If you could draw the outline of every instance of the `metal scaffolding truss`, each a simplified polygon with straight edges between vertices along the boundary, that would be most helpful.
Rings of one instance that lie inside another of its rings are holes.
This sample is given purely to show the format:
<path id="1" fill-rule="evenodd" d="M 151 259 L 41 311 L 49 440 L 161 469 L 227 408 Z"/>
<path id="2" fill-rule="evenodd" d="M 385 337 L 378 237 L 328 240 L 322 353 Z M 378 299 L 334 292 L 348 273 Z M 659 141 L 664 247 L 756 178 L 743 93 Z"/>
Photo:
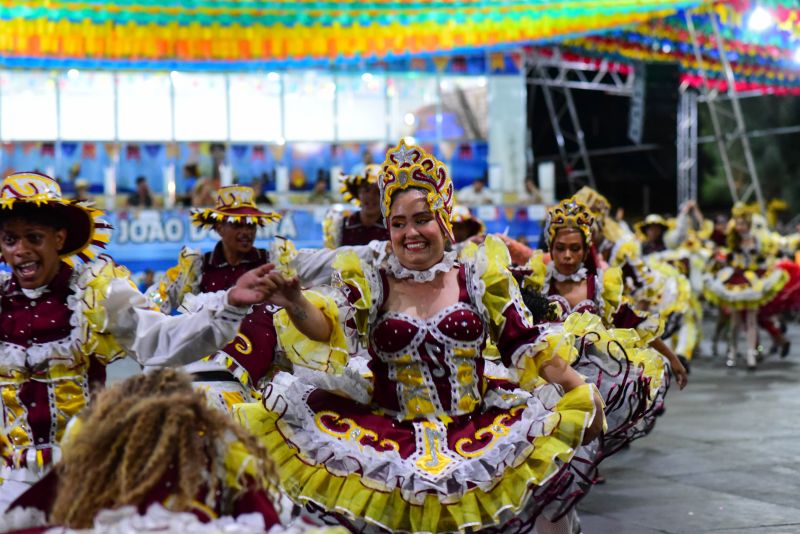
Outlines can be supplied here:
<path id="1" fill-rule="evenodd" d="M 553 48 L 551 54 L 545 55 L 535 49 L 526 55 L 527 77 L 528 84 L 546 87 L 592 90 L 598 90 L 622 96 L 632 96 L 634 77 L 620 72 L 612 67 L 613 63 L 606 60 L 595 63 L 565 59 L 559 48 Z"/>
<path id="2" fill-rule="evenodd" d="M 726 99 L 716 90 L 709 87 L 703 56 L 694 23 L 694 13 L 688 9 L 684 14 L 702 82 L 702 95 L 700 99 L 687 89 L 682 87 L 679 120 L 678 137 L 679 201 L 695 197 L 697 189 L 697 101 L 701 100 L 707 104 L 717 146 L 729 190 L 734 202 L 747 202 L 754 196 L 762 211 L 764 210 L 764 200 L 739 100 L 742 96 L 736 90 L 736 81 L 728 59 L 726 46 L 721 34 L 716 16 L 710 13 L 709 18 L 712 26 L 717 53 L 721 61 L 727 86 Z"/>
<path id="3" fill-rule="evenodd" d="M 526 70 L 527 82 L 532 88 L 541 87 L 550 120 L 555 136 L 560 158 L 570 188 L 573 193 L 582 185 L 596 186 L 589 153 L 586 146 L 584 134 L 572 93 L 572 89 L 598 90 L 623 96 L 631 96 L 633 92 L 633 76 L 620 73 L 613 69 L 608 61 L 603 61 L 598 64 L 589 62 L 566 60 L 558 49 L 554 49 L 552 54 L 546 55 L 533 51 L 526 56 Z"/>

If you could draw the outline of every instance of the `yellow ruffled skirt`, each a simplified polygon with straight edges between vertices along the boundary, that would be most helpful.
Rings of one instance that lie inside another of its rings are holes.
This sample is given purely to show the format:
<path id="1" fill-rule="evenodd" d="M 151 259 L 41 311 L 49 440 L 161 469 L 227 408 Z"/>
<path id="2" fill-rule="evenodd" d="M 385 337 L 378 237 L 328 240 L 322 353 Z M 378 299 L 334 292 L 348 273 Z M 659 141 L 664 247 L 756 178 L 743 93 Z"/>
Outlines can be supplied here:
<path id="1" fill-rule="evenodd" d="M 529 525 L 565 484 L 564 473 L 580 445 L 586 428 L 594 417 L 593 388 L 586 384 L 564 395 L 553 404 L 521 390 L 488 397 L 478 411 L 465 415 L 402 422 L 382 413 L 380 409 L 338 396 L 280 372 L 264 393 L 264 402 L 236 406 L 236 413 L 241 422 L 260 438 L 277 468 L 281 489 L 297 504 L 354 528 L 378 528 L 403 532 L 456 532 L 468 529 L 501 528 L 510 521 Z"/>

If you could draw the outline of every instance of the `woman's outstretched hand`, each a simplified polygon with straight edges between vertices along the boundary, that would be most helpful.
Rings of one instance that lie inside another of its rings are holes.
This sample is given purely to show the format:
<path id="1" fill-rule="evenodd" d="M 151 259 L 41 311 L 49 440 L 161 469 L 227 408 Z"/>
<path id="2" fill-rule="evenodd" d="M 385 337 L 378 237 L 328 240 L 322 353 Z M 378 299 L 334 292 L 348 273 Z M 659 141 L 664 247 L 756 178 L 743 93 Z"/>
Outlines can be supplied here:
<path id="1" fill-rule="evenodd" d="M 268 302 L 280 306 L 285 306 L 291 299 L 296 298 L 300 295 L 300 284 L 297 278 L 288 279 L 275 269 L 274 264 L 267 264 L 251 270 L 247 272 L 238 279 L 235 285 L 228 293 L 228 301 L 231 305 L 241 307 Z"/>
<path id="2" fill-rule="evenodd" d="M 295 276 L 290 278 L 285 277 L 281 272 L 274 270 L 268 274 L 268 280 L 274 288 L 268 299 L 271 304 L 285 308 L 289 308 L 299 302 L 303 298 L 299 278 Z"/>

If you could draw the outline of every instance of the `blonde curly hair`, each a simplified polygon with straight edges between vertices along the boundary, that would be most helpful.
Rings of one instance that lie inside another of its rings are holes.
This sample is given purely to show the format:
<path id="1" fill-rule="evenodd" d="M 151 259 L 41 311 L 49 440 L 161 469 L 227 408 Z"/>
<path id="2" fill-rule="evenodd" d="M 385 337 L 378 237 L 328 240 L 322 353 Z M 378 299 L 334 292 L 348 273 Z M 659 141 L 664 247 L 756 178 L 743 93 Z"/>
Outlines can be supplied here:
<path id="1" fill-rule="evenodd" d="M 52 523 L 77 528 L 91 527 L 95 516 L 100 510 L 138 504 L 159 484 L 170 469 L 175 469 L 176 480 L 171 508 L 180 511 L 189 509 L 200 491 L 207 489 L 209 495 L 233 495 L 228 491 L 221 491 L 225 482 L 216 475 L 224 465 L 219 450 L 234 441 L 239 441 L 256 461 L 246 480 L 240 480 L 237 488 L 223 488 L 234 492 L 255 489 L 271 490 L 274 486 L 271 481 L 277 480 L 272 463 L 254 437 L 226 415 L 211 408 L 202 394 L 193 390 L 189 375 L 170 369 L 163 369 L 132 377 L 101 392 L 94 398 L 87 413 L 81 416 L 81 430 L 64 444 L 62 461 L 57 466 L 59 482 L 51 519 Z"/>

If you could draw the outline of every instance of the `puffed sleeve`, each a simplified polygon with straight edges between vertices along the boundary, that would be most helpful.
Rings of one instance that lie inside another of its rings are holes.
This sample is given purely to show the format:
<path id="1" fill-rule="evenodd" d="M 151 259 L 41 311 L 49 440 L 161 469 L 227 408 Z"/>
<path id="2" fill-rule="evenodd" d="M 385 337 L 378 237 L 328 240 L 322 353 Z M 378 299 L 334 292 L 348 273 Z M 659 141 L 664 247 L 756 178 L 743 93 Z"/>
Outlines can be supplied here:
<path id="1" fill-rule="evenodd" d="M 146 294 L 159 308 L 163 313 L 168 314 L 179 307 L 185 295 L 198 293 L 202 269 L 202 254 L 197 250 L 183 247 L 179 254 L 178 263 L 166 271 L 163 277 L 147 290 Z"/>
<path id="2" fill-rule="evenodd" d="M 366 342 L 369 325 L 375 322 L 379 308 L 383 300 L 383 283 L 377 268 L 361 259 L 354 251 L 347 251 L 337 255 L 334 264 L 333 286 L 339 290 L 342 298 L 340 303 L 343 314 L 340 321 L 344 328 L 345 334 L 348 339 L 358 338 Z"/>
<path id="3" fill-rule="evenodd" d="M 82 331 L 91 350 L 101 362 L 107 363 L 126 354 L 130 355 L 143 365 L 182 365 L 196 360 L 221 348 L 234 338 L 249 307 L 235 307 L 228 304 L 226 291 L 188 296 L 183 305 L 190 313 L 177 316 L 167 316 L 151 307 L 153 303 L 136 289 L 126 268 L 117 265 L 107 256 L 101 256 L 86 267 L 75 283 L 73 299 L 75 318 L 82 323 Z"/>
<path id="4" fill-rule="evenodd" d="M 304 295 L 324 314 L 333 327 L 330 340 L 326 343 L 310 340 L 295 327 L 285 310 L 278 311 L 274 318 L 278 339 L 287 359 L 294 364 L 316 371 L 339 374 L 344 370 L 350 354 L 356 352 L 359 339 L 366 341 L 368 326 L 376 317 L 382 291 L 382 286 L 377 272 L 369 262 L 362 260 L 354 250 L 347 250 L 337 254 L 332 263 L 332 287 L 320 286 L 304 291 Z"/>
<path id="5" fill-rule="evenodd" d="M 335 250 L 326 248 L 320 249 L 300 249 L 292 259 L 291 264 L 304 287 L 312 287 L 330 284 L 334 272 L 333 263 L 337 256 L 344 252 L 353 252 L 363 261 L 370 265 L 380 265 L 387 256 L 387 241 L 373 241 L 366 245 L 341 247 Z"/>
<path id="6" fill-rule="evenodd" d="M 544 259 L 544 252 L 540 250 L 534 250 L 532 255 L 523 268 L 519 268 L 519 272 L 522 276 L 515 275 L 521 288 L 528 288 L 534 291 L 540 292 L 543 290 L 547 271 L 547 265 Z"/>
<path id="7" fill-rule="evenodd" d="M 602 304 L 601 312 L 604 322 L 607 327 L 634 329 L 644 342 L 648 342 L 660 336 L 663 331 L 664 326 L 658 314 L 650 313 L 635 309 L 624 296 L 624 288 L 622 270 L 617 267 L 610 267 L 601 272 L 600 279 L 602 286 L 600 293 Z"/>
<path id="8" fill-rule="evenodd" d="M 508 268 L 510 261 L 508 250 L 499 239 L 489 236 L 470 262 L 466 262 L 469 270 L 469 289 L 474 302 L 480 311 L 489 330 L 489 336 L 496 346 L 504 365 L 516 369 L 522 388 L 530 388 L 540 383 L 539 370 L 541 364 L 554 357 L 560 357 L 567 361 L 572 361 L 575 349 L 573 337 L 558 326 L 547 327 L 534 325 L 532 316 L 523 303 L 518 285 Z"/>
<path id="9" fill-rule="evenodd" d="M 341 374 L 348 360 L 348 349 L 343 328 L 340 319 L 340 312 L 336 292 L 330 288 L 321 287 L 316 289 L 303 291 L 304 296 L 316 307 L 321 310 L 323 314 L 333 326 L 330 340 L 326 343 L 311 340 L 298 330 L 289 317 L 285 309 L 280 309 L 274 316 L 273 320 L 278 339 L 279 345 L 285 357 L 294 364 L 308 369 L 335 374 Z"/>
<path id="10" fill-rule="evenodd" d="M 800 248 L 800 233 L 795 232 L 784 236 L 778 236 L 781 251 L 785 253 L 793 256 Z"/>
<path id="11" fill-rule="evenodd" d="M 664 234 L 664 242 L 667 248 L 672 249 L 678 248 L 688 238 L 691 225 L 691 215 L 687 212 L 681 211 L 675 219 L 675 223 L 668 228 Z"/>

